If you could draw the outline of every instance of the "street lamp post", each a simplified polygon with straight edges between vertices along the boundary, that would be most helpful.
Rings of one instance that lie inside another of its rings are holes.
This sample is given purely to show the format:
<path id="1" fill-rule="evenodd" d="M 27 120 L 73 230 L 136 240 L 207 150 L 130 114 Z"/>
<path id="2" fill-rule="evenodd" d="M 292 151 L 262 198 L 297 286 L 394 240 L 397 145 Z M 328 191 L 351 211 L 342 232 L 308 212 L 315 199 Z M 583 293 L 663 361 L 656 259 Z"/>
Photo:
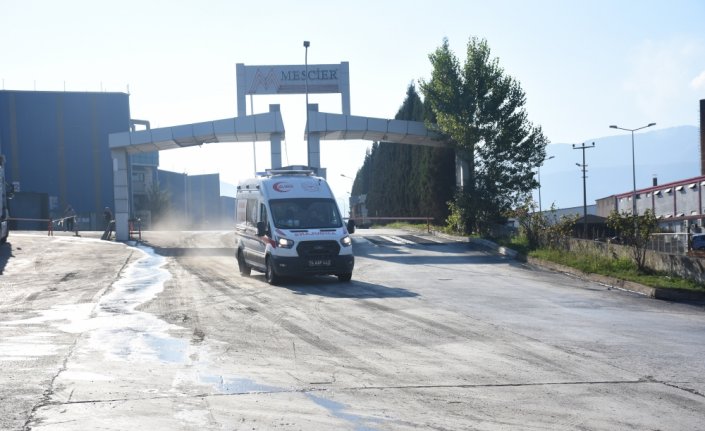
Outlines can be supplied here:
<path id="1" fill-rule="evenodd" d="M 307 151 L 307 163 L 310 168 L 311 162 L 310 158 L 311 152 L 310 144 L 309 127 L 309 115 L 308 113 L 309 109 L 308 86 L 308 75 L 307 56 L 308 48 L 310 45 L 310 41 L 304 41 L 303 45 L 305 49 L 305 83 L 306 105 L 306 129 Z"/>
<path id="2" fill-rule="evenodd" d="M 608 127 L 615 129 L 631 132 L 631 144 L 632 154 L 633 176 L 633 183 L 632 206 L 632 213 L 633 217 L 637 217 L 636 192 L 635 159 L 634 132 L 636 131 L 656 125 L 656 123 L 649 123 L 649 124 L 635 129 L 623 128 L 616 125 L 611 125 Z"/>
<path id="3" fill-rule="evenodd" d="M 354 184 L 355 179 L 347 175 L 341 173 L 340 176 L 349 180 Z M 350 204 L 350 214 L 347 215 L 350 217 L 352 217 L 352 210 L 353 212 L 352 204 Z M 350 200 L 351 198 L 351 192 L 345 192 L 348 194 L 349 198 Z"/>
<path id="4" fill-rule="evenodd" d="M 542 213 L 541 192 L 541 183 L 540 172 L 540 168 L 543 164 L 546 161 L 555 158 L 555 156 L 551 156 L 547 158 L 546 158 L 542 161 L 541 165 L 538 166 L 538 170 L 537 174 L 538 178 L 538 189 L 539 207 L 539 211 L 540 215 Z"/>

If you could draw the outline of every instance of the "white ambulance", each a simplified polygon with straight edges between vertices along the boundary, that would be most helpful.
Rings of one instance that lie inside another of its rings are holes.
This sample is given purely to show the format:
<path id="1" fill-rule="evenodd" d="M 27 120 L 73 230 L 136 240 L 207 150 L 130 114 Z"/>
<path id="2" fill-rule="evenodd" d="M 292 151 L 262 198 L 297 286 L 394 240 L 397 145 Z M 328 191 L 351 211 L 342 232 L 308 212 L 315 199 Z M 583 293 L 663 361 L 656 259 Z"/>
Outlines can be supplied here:
<path id="1" fill-rule="evenodd" d="M 351 281 L 354 262 L 350 234 L 354 232 L 354 221 L 344 223 L 333 194 L 325 180 L 314 175 L 310 169 L 283 168 L 278 170 L 268 170 L 265 175 L 241 182 L 237 187 L 236 222 L 236 256 L 241 276 L 249 276 L 252 269 L 263 272 L 268 283 L 277 284 L 283 275 L 336 275 L 341 282 Z"/>

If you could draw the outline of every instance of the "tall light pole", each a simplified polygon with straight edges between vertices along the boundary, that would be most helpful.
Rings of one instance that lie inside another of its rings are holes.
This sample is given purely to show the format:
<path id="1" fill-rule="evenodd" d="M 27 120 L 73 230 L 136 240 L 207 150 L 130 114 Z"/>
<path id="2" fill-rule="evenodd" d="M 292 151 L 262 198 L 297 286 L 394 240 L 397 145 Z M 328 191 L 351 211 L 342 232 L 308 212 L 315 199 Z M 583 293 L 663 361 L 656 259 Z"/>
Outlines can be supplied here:
<path id="1" fill-rule="evenodd" d="M 616 125 L 609 125 L 610 128 L 622 130 L 631 132 L 632 163 L 633 167 L 633 183 L 632 206 L 632 213 L 633 217 L 637 216 L 636 194 L 635 159 L 634 132 L 642 129 L 650 127 L 656 125 L 656 123 L 649 123 L 649 124 L 635 129 L 623 128 Z"/>
<path id="2" fill-rule="evenodd" d="M 587 238 L 587 212 L 586 189 L 586 179 L 587 165 L 585 161 L 585 150 L 596 147 L 594 141 L 590 146 L 586 146 L 584 142 L 581 146 L 572 145 L 573 149 L 578 149 L 582 150 L 582 164 L 576 163 L 576 165 L 582 168 L 583 176 L 583 217 L 583 225 L 584 231 L 583 235 L 586 240 Z"/>
<path id="3" fill-rule="evenodd" d="M 310 156 L 311 152 L 310 144 L 309 127 L 309 116 L 308 112 L 309 110 L 308 87 L 308 77 L 307 56 L 308 48 L 310 45 L 310 41 L 304 41 L 303 45 L 305 49 L 305 83 L 306 105 L 306 129 L 307 151 L 307 164 L 310 168 L 311 164 Z"/>
<path id="4" fill-rule="evenodd" d="M 541 194 L 541 186 L 540 171 L 540 167 L 542 166 L 545 161 L 555 158 L 555 156 L 552 156 L 545 158 L 542 162 L 538 167 L 538 188 L 539 208 L 539 213 L 542 213 Z"/>
<path id="5" fill-rule="evenodd" d="M 349 180 L 354 184 L 355 179 L 351 177 L 341 173 L 340 176 Z M 349 217 L 352 216 L 352 206 L 350 203 L 350 214 L 348 214 Z M 351 196 L 351 192 L 345 192 L 349 195 L 348 199 L 351 200 L 352 194 Z"/>

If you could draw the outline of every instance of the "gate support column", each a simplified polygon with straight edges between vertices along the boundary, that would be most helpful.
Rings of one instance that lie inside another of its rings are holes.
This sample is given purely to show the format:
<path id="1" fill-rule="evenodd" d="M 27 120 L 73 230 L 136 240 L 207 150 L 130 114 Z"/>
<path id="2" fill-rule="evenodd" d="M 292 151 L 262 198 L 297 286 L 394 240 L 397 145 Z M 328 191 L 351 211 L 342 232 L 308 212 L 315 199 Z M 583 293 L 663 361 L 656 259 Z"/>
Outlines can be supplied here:
<path id="1" fill-rule="evenodd" d="M 317 170 L 321 168 L 320 155 L 320 133 L 318 132 L 309 133 L 308 128 L 308 123 L 309 119 L 307 114 L 307 128 L 306 132 L 308 145 L 308 159 L 309 167 L 315 168 Z M 318 112 L 318 104 L 308 104 L 308 112 Z"/>
<path id="2" fill-rule="evenodd" d="M 281 134 L 277 133 L 272 133 L 270 136 L 271 167 L 273 169 L 277 169 L 282 167 L 281 140 L 282 142 Z M 269 112 L 280 112 L 280 104 L 269 104 Z"/>
<path id="3" fill-rule="evenodd" d="M 115 205 L 114 209 L 115 231 L 117 241 L 125 241 L 129 240 L 129 228 L 128 224 L 130 203 L 129 205 L 128 166 L 128 159 L 126 150 L 112 150 L 113 166 L 114 201 Z"/>

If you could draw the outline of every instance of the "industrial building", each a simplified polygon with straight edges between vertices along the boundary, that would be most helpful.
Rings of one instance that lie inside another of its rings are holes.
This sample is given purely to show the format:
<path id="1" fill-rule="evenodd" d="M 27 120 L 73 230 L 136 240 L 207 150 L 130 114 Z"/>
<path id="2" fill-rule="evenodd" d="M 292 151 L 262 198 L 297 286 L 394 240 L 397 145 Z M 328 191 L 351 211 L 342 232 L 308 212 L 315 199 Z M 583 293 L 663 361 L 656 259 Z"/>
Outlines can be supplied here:
<path id="1" fill-rule="evenodd" d="M 701 175 L 659 185 L 655 177 L 651 187 L 634 190 L 602 198 L 596 201 L 598 216 L 607 217 L 614 211 L 619 213 L 632 214 L 635 208 L 637 214 L 642 214 L 647 210 L 652 211 L 659 221 L 660 228 L 673 232 L 701 231 L 705 224 L 705 194 L 702 189 L 705 185 L 705 98 L 700 103 L 700 157 Z"/>
<path id="2" fill-rule="evenodd" d="M 6 181 L 14 186 L 15 195 L 9 204 L 13 229 L 47 229 L 47 223 L 39 220 L 57 220 L 63 216 L 65 208 L 70 204 L 76 212 L 79 230 L 100 230 L 104 229 L 103 210 L 114 206 L 113 159 L 108 143 L 108 136 L 112 133 L 135 131 L 139 127 L 149 128 L 149 122 L 131 119 L 128 94 L 109 92 L 69 92 L 0 90 L 0 152 L 6 156 Z M 130 218 L 143 220 L 145 228 L 151 224 L 153 205 L 150 200 L 161 188 L 160 183 L 168 183 L 171 192 L 162 191 L 169 199 L 168 208 L 183 215 L 184 223 L 193 228 L 202 227 L 214 221 L 221 214 L 219 176 L 189 176 L 158 171 L 159 159 L 158 151 L 130 155 L 129 170 L 131 202 Z M 165 180 L 171 175 L 181 178 L 181 189 L 172 181 Z"/>

